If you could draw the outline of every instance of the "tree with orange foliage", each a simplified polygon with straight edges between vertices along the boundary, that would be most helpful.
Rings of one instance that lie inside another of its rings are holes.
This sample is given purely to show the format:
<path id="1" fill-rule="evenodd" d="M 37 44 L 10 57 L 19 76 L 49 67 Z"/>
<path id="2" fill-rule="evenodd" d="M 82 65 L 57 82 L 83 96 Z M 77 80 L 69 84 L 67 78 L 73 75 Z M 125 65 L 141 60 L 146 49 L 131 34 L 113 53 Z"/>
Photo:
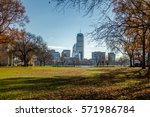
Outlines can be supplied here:
<path id="1" fill-rule="evenodd" d="M 114 8 L 113 10 L 116 14 L 116 19 L 124 28 L 127 33 L 127 31 L 129 32 L 134 36 L 135 31 L 130 31 L 132 30 L 136 30 L 136 33 L 137 31 L 139 36 L 140 42 L 141 40 L 143 54 L 142 55 L 142 68 L 145 69 L 145 64 L 146 58 L 145 60 L 146 52 L 146 45 L 149 43 L 146 43 L 146 41 L 149 37 L 150 23 L 150 1 L 146 0 L 117 0 L 113 0 L 114 4 Z"/>
<path id="2" fill-rule="evenodd" d="M 29 21 L 27 16 L 25 14 L 25 9 L 20 0 L 0 0 L 0 43 L 7 43 L 10 38 L 11 37 L 9 35 L 12 30 L 14 32 L 15 25 L 18 25 L 23 27 L 25 24 L 26 23 Z"/>
<path id="3" fill-rule="evenodd" d="M 3 40 L 4 41 L 5 41 L 3 45 L 5 44 L 7 47 L 8 58 L 9 56 L 8 60 L 9 58 L 8 65 L 10 66 L 14 66 L 14 61 L 16 49 L 15 51 L 14 46 L 16 43 L 16 42 L 23 39 L 26 32 L 24 31 L 26 30 L 22 30 L 20 31 L 16 29 L 14 29 L 8 32 L 7 33 L 7 39 Z M 7 46 L 6 44 L 7 42 Z"/>

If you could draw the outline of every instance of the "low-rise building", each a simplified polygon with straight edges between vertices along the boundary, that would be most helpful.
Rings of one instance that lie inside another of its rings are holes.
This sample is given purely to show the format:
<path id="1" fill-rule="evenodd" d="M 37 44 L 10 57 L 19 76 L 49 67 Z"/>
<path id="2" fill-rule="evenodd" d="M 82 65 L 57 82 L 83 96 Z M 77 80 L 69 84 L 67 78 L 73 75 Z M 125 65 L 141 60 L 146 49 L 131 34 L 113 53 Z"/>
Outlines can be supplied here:
<path id="1" fill-rule="evenodd" d="M 112 52 L 110 53 L 108 53 L 108 64 L 111 65 L 115 65 L 116 57 L 116 55 Z"/>
<path id="2" fill-rule="evenodd" d="M 62 52 L 62 56 L 66 58 L 69 58 L 70 56 L 71 51 L 69 50 L 63 50 Z"/>
<path id="3" fill-rule="evenodd" d="M 98 66 L 99 65 L 104 65 L 105 63 L 105 52 L 102 52 L 98 51 L 96 52 L 92 52 L 92 60 L 94 60 L 96 65 Z"/>
<path id="4" fill-rule="evenodd" d="M 55 63 L 60 62 L 60 53 L 55 51 L 56 50 L 52 50 L 50 51 L 53 58 L 54 63 L 57 64 Z"/>

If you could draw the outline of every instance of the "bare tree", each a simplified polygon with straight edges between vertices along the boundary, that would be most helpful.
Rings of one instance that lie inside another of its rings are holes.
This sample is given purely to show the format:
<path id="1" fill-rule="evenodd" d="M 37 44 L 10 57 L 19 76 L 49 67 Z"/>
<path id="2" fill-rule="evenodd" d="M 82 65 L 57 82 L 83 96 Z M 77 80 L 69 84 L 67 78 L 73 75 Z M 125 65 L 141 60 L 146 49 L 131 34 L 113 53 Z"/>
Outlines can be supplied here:
<path id="1" fill-rule="evenodd" d="M 42 37 L 39 36 L 38 38 L 42 40 L 38 46 L 37 50 L 36 48 L 36 53 L 35 54 L 37 58 L 37 62 L 38 62 L 41 67 L 42 65 L 45 66 L 46 64 L 50 64 L 51 60 L 52 60 L 52 56 L 50 50 L 48 48 L 46 43 L 44 43 Z"/>
<path id="2" fill-rule="evenodd" d="M 22 40 L 17 40 L 15 44 L 14 43 L 13 48 L 15 51 L 15 56 L 16 56 L 21 60 L 22 60 L 24 66 L 28 66 L 28 64 L 33 54 L 37 48 L 37 46 L 39 42 L 39 41 L 34 34 L 29 33 L 25 33 L 24 38 L 23 36 Z"/>
<path id="3" fill-rule="evenodd" d="M 49 4 L 53 3 L 51 2 L 55 3 L 57 9 L 58 8 L 64 9 L 67 8 L 76 8 L 80 11 L 84 12 L 86 16 L 87 15 L 90 14 L 92 15 L 95 10 L 99 11 L 100 13 L 108 11 L 109 7 L 110 9 L 111 7 L 112 0 L 49 0 Z"/>

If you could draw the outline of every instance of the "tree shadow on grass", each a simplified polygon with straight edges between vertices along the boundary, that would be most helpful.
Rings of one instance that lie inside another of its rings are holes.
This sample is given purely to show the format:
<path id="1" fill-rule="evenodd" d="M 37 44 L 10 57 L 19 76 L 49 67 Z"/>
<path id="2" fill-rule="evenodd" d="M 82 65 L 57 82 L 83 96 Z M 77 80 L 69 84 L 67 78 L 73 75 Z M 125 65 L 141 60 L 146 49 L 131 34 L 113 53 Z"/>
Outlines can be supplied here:
<path id="1" fill-rule="evenodd" d="M 147 75 L 146 77 L 141 77 L 140 74 L 136 73 L 132 71 L 130 72 L 125 69 L 121 69 L 119 70 L 111 70 L 106 73 L 97 73 L 93 76 L 89 78 L 88 78 L 81 76 L 56 76 L 52 78 L 46 78 L 36 77 L 24 78 L 22 77 L 18 78 L 14 78 L 0 79 L 0 99 L 67 99 L 71 100 L 75 99 L 80 100 L 82 99 L 87 100 L 98 99 L 96 100 L 103 99 L 150 99 L 150 87 L 149 83 L 146 79 Z"/>

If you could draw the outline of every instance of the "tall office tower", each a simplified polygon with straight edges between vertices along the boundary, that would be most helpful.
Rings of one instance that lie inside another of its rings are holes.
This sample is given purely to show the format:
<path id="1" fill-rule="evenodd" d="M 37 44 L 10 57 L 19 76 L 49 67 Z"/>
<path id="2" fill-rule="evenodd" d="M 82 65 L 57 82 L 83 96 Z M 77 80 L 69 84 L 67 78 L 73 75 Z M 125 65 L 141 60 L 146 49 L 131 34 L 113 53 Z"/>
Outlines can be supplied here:
<path id="1" fill-rule="evenodd" d="M 84 37 L 82 33 L 78 33 L 77 36 L 76 50 L 77 51 L 79 55 L 79 59 L 82 60 L 84 59 Z"/>

